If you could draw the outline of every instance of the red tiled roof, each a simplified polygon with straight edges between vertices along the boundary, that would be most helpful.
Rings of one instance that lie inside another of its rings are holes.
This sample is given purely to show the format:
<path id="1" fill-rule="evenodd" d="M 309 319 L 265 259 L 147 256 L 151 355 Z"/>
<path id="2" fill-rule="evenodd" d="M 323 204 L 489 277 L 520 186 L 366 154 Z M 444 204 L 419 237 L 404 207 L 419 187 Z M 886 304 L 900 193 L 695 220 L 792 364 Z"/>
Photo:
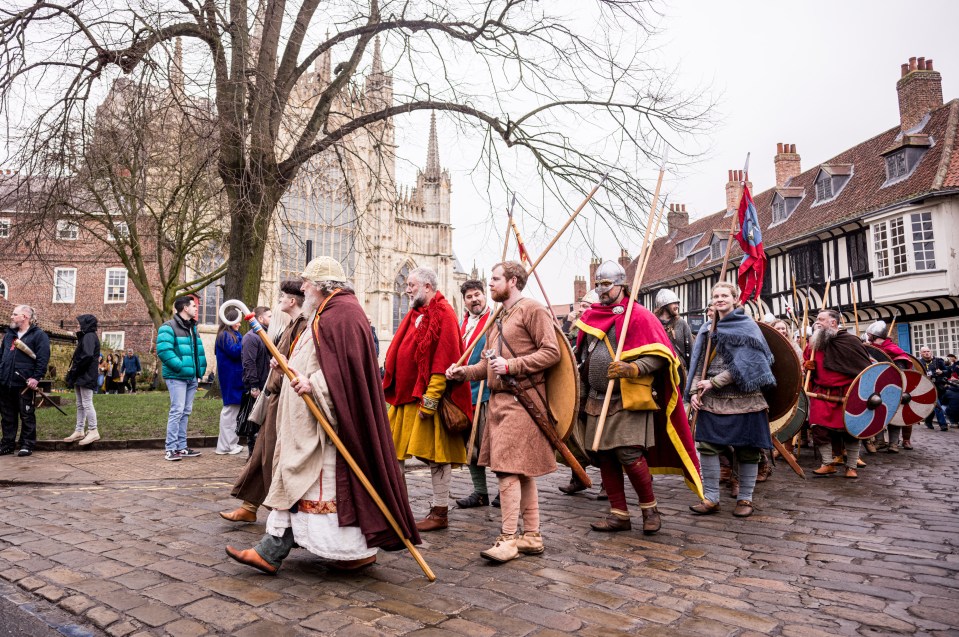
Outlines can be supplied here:
<path id="1" fill-rule="evenodd" d="M 772 227 L 772 199 L 778 190 L 774 187 L 753 195 L 763 233 L 765 250 L 811 235 L 817 231 L 880 209 L 930 193 L 959 187 L 959 134 L 959 100 L 952 100 L 934 111 L 921 132 L 932 136 L 934 144 L 927 151 L 909 177 L 883 188 L 886 178 L 885 158 L 880 154 L 893 145 L 900 133 L 899 125 L 890 129 L 804 171 L 787 184 L 790 195 L 804 190 L 805 196 L 787 219 Z M 688 253 L 694 253 L 708 246 L 714 231 L 727 235 L 733 219 L 723 210 L 692 222 L 673 236 L 656 239 L 647 269 L 643 289 L 647 291 L 667 282 L 720 266 L 722 259 L 708 259 L 694 268 L 687 268 L 687 259 L 675 260 L 675 245 L 702 232 L 703 236 Z M 814 206 L 816 178 L 824 167 L 835 168 L 851 164 L 851 178 L 832 200 Z M 734 241 L 730 261 L 743 255 Z M 636 264 L 635 259 L 630 267 L 630 277 Z"/>

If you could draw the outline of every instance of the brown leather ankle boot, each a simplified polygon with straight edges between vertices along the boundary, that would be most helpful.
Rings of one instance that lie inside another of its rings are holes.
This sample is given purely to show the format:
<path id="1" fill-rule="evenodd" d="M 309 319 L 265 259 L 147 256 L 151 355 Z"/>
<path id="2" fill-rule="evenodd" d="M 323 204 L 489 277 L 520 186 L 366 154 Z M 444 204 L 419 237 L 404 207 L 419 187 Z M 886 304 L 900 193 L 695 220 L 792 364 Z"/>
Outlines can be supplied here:
<path id="1" fill-rule="evenodd" d="M 643 518 L 643 531 L 644 535 L 652 535 L 658 532 L 661 527 L 661 517 L 656 507 L 651 508 L 645 508 L 641 510 Z"/>
<path id="2" fill-rule="evenodd" d="M 448 528 L 448 505 L 443 507 L 433 506 L 427 516 L 423 519 L 416 522 L 416 527 L 419 532 L 429 532 Z"/>

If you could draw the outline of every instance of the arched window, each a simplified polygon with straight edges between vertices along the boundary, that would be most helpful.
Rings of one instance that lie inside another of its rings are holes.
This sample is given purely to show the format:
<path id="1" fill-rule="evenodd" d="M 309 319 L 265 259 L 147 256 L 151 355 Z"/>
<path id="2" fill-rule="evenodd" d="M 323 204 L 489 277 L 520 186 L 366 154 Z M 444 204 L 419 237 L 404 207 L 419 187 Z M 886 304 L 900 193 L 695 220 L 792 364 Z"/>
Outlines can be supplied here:
<path id="1" fill-rule="evenodd" d="M 0 280 L 0 298 L 7 298 L 8 291 L 7 284 L 1 278 Z"/>
<path id="2" fill-rule="evenodd" d="M 410 300 L 405 291 L 408 277 L 410 270 L 408 262 L 400 270 L 394 281 L 393 306 L 393 333 L 395 334 L 403 317 L 407 314 L 410 308 Z"/>

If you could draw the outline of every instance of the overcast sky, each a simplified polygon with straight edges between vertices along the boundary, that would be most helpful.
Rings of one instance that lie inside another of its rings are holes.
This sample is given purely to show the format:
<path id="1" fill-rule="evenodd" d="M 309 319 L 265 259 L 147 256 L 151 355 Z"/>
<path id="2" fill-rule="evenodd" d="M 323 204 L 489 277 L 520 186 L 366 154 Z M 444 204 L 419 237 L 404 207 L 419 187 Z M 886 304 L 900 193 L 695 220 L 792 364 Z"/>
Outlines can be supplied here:
<path id="1" fill-rule="evenodd" d="M 675 0 L 661 5 L 659 51 L 663 68 L 676 68 L 678 87 L 684 90 L 706 89 L 720 104 L 704 158 L 694 165 L 668 174 L 663 189 L 672 202 L 685 203 L 693 218 L 723 209 L 728 169 L 741 168 L 747 152 L 751 152 L 750 177 L 758 193 L 774 185 L 773 157 L 777 141 L 796 144 L 804 170 L 831 158 L 843 150 L 898 124 L 896 87 L 901 65 L 911 56 L 931 57 L 942 76 L 945 101 L 959 97 L 959 2 L 948 0 L 908 3 L 881 0 L 800 2 Z M 482 270 L 497 260 L 502 243 L 488 220 L 489 204 L 499 193 L 478 192 L 485 180 L 473 175 L 471 140 L 463 138 L 440 116 L 441 163 L 451 171 L 454 251 L 468 271 L 475 260 Z M 590 240 L 574 233 L 555 249 L 539 268 L 553 304 L 571 302 L 573 275 L 587 275 L 590 242 L 605 259 L 618 256 L 617 243 L 607 236 Z M 423 114 L 399 123 L 400 156 L 423 166 L 429 115 Z M 545 230 L 529 237 L 529 250 L 535 257 L 548 241 Z M 567 211 L 557 210 L 552 217 L 558 227 L 581 198 L 571 194 Z M 401 182 L 412 184 L 415 175 L 402 161 L 398 171 Z M 624 241 L 633 256 L 638 252 L 640 237 L 630 236 Z M 587 232 L 595 223 L 588 210 L 583 219 Z M 652 191 L 656 174 L 653 166 L 646 178 Z M 530 294 L 540 299 L 537 287 L 531 284 Z"/>

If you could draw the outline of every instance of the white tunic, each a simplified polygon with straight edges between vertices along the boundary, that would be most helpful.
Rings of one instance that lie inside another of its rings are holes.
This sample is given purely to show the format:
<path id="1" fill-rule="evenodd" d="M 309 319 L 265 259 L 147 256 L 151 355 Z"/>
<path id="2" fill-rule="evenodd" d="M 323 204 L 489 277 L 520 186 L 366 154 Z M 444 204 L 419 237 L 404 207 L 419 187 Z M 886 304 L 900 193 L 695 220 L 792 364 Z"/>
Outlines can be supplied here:
<path id="1" fill-rule="evenodd" d="M 290 513 L 289 509 L 299 500 L 336 501 L 336 449 L 308 408 L 304 400 L 292 388 L 285 378 L 280 394 L 277 417 L 277 438 L 272 485 L 264 504 L 273 507 L 267 521 L 267 533 L 280 538 L 287 528 L 292 528 L 295 541 L 301 547 L 322 558 L 334 560 L 350 560 L 366 558 L 376 554 L 377 548 L 369 548 L 359 526 L 340 527 L 337 513 Z M 308 328 L 296 344 L 289 361 L 290 367 L 300 374 L 309 377 L 313 388 L 312 396 L 335 430 L 336 420 L 331 408 L 331 397 L 316 355 L 312 331 Z"/>

